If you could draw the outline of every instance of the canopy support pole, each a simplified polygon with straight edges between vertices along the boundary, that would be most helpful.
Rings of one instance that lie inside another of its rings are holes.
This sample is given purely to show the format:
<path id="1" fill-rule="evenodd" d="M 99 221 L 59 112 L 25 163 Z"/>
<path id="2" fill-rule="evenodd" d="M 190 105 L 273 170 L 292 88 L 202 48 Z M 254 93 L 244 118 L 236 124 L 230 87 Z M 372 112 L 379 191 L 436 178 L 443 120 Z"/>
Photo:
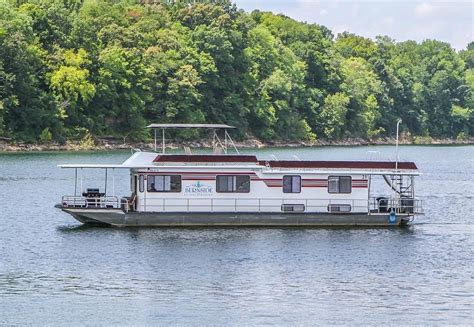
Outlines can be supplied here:
<path id="1" fill-rule="evenodd" d="M 214 154 L 217 153 L 217 143 L 216 139 L 217 137 L 218 139 L 217 134 L 215 129 L 212 129 L 213 134 L 212 145 L 212 150 Z"/>
<path id="2" fill-rule="evenodd" d="M 154 131 L 154 151 L 157 152 L 157 133 L 155 128 Z"/>
<path id="3" fill-rule="evenodd" d="M 115 196 L 115 168 L 112 168 L 112 196 Z"/>
<path id="4" fill-rule="evenodd" d="M 109 169 L 105 168 L 105 182 L 104 191 L 104 195 L 107 196 L 107 184 L 108 174 L 108 170 Z"/>
<path id="5" fill-rule="evenodd" d="M 224 133 L 224 151 L 226 155 L 227 153 L 228 146 L 227 135 L 227 131 L 225 128 Z"/>
<path id="6" fill-rule="evenodd" d="M 240 154 L 233 140 L 229 134 L 228 133 L 226 129 L 225 131 L 225 135 L 228 140 L 228 141 L 232 146 L 238 155 L 239 154 Z"/>
<path id="7" fill-rule="evenodd" d="M 162 132 L 162 154 L 165 154 L 165 130 L 163 127 Z"/>
<path id="8" fill-rule="evenodd" d="M 77 168 L 75 168 L 75 176 L 74 191 L 74 195 L 76 198 L 77 194 L 77 179 L 78 175 Z"/>

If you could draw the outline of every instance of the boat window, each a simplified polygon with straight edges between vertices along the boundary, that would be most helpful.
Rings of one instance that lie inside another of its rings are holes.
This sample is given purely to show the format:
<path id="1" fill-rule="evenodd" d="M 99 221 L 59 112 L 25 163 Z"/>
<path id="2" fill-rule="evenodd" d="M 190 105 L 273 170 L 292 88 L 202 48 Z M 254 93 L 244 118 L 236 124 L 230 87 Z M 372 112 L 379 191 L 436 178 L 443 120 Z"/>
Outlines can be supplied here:
<path id="1" fill-rule="evenodd" d="M 328 212 L 333 213 L 347 213 L 351 212 L 351 205 L 347 204 L 329 204 L 327 210 L 328 208 Z"/>
<path id="2" fill-rule="evenodd" d="M 301 191 L 301 176 L 297 175 L 285 175 L 287 176 L 283 176 L 283 192 L 286 193 L 300 193 Z"/>
<path id="3" fill-rule="evenodd" d="M 281 210 L 284 212 L 304 212 L 305 210 L 305 205 L 303 204 L 282 204 L 281 206 Z"/>
<path id="4" fill-rule="evenodd" d="M 181 175 L 147 175 L 147 192 L 181 192 Z"/>
<path id="5" fill-rule="evenodd" d="M 216 177 L 216 191 L 220 193 L 250 193 L 250 176 L 246 175 L 221 175 Z"/>
<path id="6" fill-rule="evenodd" d="M 139 192 L 144 192 L 144 175 L 139 175 Z"/>
<path id="7" fill-rule="evenodd" d="M 352 187 L 352 178 L 349 176 L 332 176 L 328 177 L 328 192 L 331 193 L 351 193 Z"/>

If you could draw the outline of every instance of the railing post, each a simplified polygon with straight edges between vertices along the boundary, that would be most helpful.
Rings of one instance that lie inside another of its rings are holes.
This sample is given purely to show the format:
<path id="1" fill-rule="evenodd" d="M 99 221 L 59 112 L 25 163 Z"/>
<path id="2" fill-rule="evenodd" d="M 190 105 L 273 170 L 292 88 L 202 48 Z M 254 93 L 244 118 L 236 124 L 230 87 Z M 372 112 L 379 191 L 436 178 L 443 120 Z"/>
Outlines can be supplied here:
<path id="1" fill-rule="evenodd" d="M 108 170 L 109 169 L 105 168 L 105 180 L 104 191 L 104 195 L 107 196 L 107 184 L 108 174 Z"/>
<path id="2" fill-rule="evenodd" d="M 81 190 L 79 191 L 83 192 L 83 169 L 81 168 L 80 184 L 80 186 Z"/>
<path id="3" fill-rule="evenodd" d="M 75 168 L 75 178 L 74 193 L 74 199 L 73 204 L 75 208 L 76 204 L 75 201 L 76 203 L 77 189 L 77 168 Z"/>

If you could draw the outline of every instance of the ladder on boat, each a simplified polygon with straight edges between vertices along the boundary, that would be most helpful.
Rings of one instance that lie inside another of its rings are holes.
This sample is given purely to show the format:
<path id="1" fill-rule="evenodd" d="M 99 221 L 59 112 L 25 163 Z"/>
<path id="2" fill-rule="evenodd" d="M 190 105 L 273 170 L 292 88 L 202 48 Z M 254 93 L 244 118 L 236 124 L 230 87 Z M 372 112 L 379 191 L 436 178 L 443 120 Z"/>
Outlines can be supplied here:
<path id="1" fill-rule="evenodd" d="M 399 175 L 390 175 L 392 176 L 383 175 L 383 177 L 386 182 L 391 188 L 394 192 L 398 193 L 401 198 L 413 198 L 414 196 L 413 177 L 409 176 Z"/>

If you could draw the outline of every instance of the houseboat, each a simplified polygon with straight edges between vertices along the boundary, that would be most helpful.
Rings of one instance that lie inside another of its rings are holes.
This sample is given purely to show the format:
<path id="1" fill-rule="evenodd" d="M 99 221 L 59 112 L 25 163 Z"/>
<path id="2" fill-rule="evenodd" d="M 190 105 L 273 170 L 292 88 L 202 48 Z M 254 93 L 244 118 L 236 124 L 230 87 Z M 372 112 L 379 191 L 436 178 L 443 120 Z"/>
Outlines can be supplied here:
<path id="1" fill-rule="evenodd" d="M 155 137 L 155 152 L 136 151 L 128 160 L 119 165 L 69 164 L 59 166 L 75 170 L 74 195 L 64 195 L 58 207 L 84 224 L 105 224 L 119 227 L 134 226 L 179 227 L 210 226 L 398 226 L 411 222 L 416 214 L 422 213 L 421 201 L 415 198 L 415 177 L 420 174 L 414 162 L 384 161 L 342 161 L 264 160 L 252 155 L 240 154 L 227 131 L 234 127 L 218 124 L 151 124 Z M 166 154 L 165 129 L 206 128 L 213 130 L 213 154 L 193 154 L 188 147 L 183 154 Z M 103 169 L 105 173 L 105 184 L 103 188 L 78 189 L 79 173 L 89 169 Z M 107 187 L 107 174 L 118 169 L 127 169 L 130 173 L 130 195 L 121 197 L 115 194 L 115 180 L 112 176 L 112 187 Z M 388 188 L 384 194 L 372 194 L 371 185 L 377 178 Z M 157 133 L 160 129 L 162 136 L 161 152 L 157 151 Z"/>

